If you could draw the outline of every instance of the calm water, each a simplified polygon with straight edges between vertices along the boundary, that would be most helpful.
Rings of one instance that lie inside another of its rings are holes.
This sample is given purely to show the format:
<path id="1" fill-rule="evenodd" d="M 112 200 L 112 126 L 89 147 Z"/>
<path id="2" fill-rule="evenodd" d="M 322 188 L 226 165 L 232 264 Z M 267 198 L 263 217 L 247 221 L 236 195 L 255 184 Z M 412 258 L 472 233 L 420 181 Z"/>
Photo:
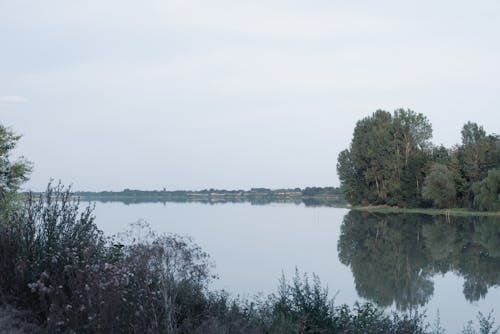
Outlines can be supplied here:
<path id="1" fill-rule="evenodd" d="M 466 321 L 475 319 L 477 312 L 487 313 L 494 308 L 496 318 L 500 320 L 500 220 L 496 218 L 452 218 L 452 221 L 420 215 L 399 215 L 363 214 L 343 209 L 286 204 L 252 205 L 247 203 L 210 205 L 198 203 L 148 203 L 128 205 L 116 203 L 96 203 L 97 224 L 109 235 L 126 230 L 128 224 L 141 219 L 146 220 L 155 231 L 188 235 L 210 255 L 219 278 L 211 285 L 215 288 L 250 297 L 260 292 L 267 294 L 275 291 L 282 273 L 291 278 L 296 267 L 302 272 L 316 273 L 338 303 L 352 304 L 356 301 L 371 301 L 390 309 L 426 309 L 429 318 L 433 320 L 439 310 L 442 325 L 451 333 L 461 330 Z"/>

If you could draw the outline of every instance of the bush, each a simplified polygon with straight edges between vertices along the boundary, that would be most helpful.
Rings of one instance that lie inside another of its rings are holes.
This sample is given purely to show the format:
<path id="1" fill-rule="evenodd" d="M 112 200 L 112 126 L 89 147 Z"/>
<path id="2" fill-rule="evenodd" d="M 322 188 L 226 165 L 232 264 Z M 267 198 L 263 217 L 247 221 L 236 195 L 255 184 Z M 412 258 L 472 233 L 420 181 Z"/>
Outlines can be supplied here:
<path id="1" fill-rule="evenodd" d="M 208 255 L 188 239 L 177 236 L 157 236 L 147 231 L 146 226 L 140 225 L 140 231 L 146 234 L 148 238 L 126 244 L 119 243 L 123 238 L 106 240 L 94 222 L 93 209 L 90 205 L 80 211 L 78 199 L 73 197 L 69 189 L 64 189 L 61 185 L 49 186 L 45 194 L 40 196 L 28 194 L 24 207 L 16 212 L 8 223 L 0 226 L 0 268 L 7 274 L 0 277 L 1 298 L 32 309 L 49 332 L 72 332 L 87 333 L 104 332 L 108 333 L 125 332 L 172 332 L 187 318 L 197 315 L 206 302 L 204 292 L 210 278 L 209 271 Z M 139 233 L 136 225 L 135 230 L 127 234 L 133 238 Z"/>
<path id="2" fill-rule="evenodd" d="M 388 315 L 370 303 L 360 304 L 355 304 L 353 309 L 346 305 L 334 306 L 334 300 L 328 297 L 328 291 L 322 287 L 318 277 L 314 276 L 311 285 L 306 274 L 301 278 L 297 270 L 292 283 L 288 283 L 284 277 L 281 280 L 278 294 L 270 297 L 268 302 L 271 312 L 270 333 L 361 333 L 425 333 L 424 316 L 419 314 L 399 314 L 395 313 Z"/>

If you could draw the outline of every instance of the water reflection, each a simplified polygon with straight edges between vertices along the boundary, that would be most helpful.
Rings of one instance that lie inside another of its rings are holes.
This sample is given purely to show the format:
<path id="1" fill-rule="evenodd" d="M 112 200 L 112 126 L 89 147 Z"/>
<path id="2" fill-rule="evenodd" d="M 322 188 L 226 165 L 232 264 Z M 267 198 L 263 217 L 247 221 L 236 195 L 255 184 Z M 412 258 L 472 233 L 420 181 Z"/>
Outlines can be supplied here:
<path id="1" fill-rule="evenodd" d="M 291 197 L 281 196 L 273 196 L 267 197 L 263 196 L 231 197 L 185 197 L 167 197 L 169 198 L 140 196 L 136 197 L 112 196 L 99 196 L 84 194 L 78 194 L 78 197 L 83 201 L 106 203 L 122 203 L 126 205 L 153 203 L 160 203 L 165 206 L 169 203 L 199 203 L 211 205 L 222 204 L 228 204 L 249 203 L 253 205 L 288 204 L 303 205 L 307 207 L 344 207 L 348 204 L 342 197 L 332 196 L 323 197 L 319 196 L 308 197 L 304 196 Z"/>
<path id="2" fill-rule="evenodd" d="M 489 288 L 500 284 L 500 219 L 495 217 L 452 217 L 447 220 L 443 217 L 413 214 L 384 214 L 350 211 L 344 218 L 338 243 L 339 259 L 344 265 L 349 266 L 353 274 L 357 291 L 360 296 L 383 306 L 389 306 L 394 303 L 399 310 L 406 310 L 427 304 L 434 292 L 433 276 L 451 271 L 464 278 L 463 294 L 470 303 L 485 297 Z"/>

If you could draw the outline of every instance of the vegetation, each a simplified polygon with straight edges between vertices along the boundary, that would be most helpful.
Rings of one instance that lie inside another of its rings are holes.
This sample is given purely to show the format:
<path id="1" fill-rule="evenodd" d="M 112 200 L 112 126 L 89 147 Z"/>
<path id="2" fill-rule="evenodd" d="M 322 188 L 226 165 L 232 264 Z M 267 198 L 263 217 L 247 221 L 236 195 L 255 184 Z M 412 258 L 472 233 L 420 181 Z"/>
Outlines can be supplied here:
<path id="1" fill-rule="evenodd" d="M 104 201 L 102 202 L 115 201 L 120 201 L 127 204 L 149 202 L 198 202 L 211 204 L 222 203 L 232 203 L 249 202 L 253 205 L 260 205 L 272 203 L 292 203 L 299 204 L 303 203 L 307 206 L 315 206 L 319 205 L 328 206 L 338 206 L 346 204 L 341 192 L 339 188 L 329 187 L 307 187 L 305 188 L 281 189 L 253 188 L 249 190 L 233 190 L 207 189 L 196 191 L 187 191 L 183 190 L 169 191 L 165 189 L 148 191 L 126 189 L 119 192 L 104 191 L 100 192 L 77 192 L 76 194 L 83 200 Z"/>
<path id="2" fill-rule="evenodd" d="M 446 165 L 438 163 L 434 163 L 431 167 L 429 172 L 424 181 L 424 185 L 422 189 L 422 198 L 433 201 L 435 207 L 442 209 L 454 207 L 456 200 L 456 190 L 452 174 Z"/>
<path id="3" fill-rule="evenodd" d="M 432 134 L 431 124 L 425 116 L 410 110 L 397 109 L 393 114 L 380 110 L 361 120 L 356 124 L 350 148 L 341 152 L 338 157 L 337 169 L 341 184 L 341 188 L 347 200 L 353 205 L 385 205 L 403 207 L 424 207 L 448 208 L 459 207 L 483 210 L 498 210 L 500 198 L 499 178 L 494 170 L 500 168 L 500 137 L 496 135 L 487 135 L 482 127 L 474 123 L 469 122 L 464 125 L 462 131 L 462 144 L 449 149 L 442 146 L 436 147 L 430 141 Z"/>
<path id="4" fill-rule="evenodd" d="M 480 183 L 476 183 L 472 186 L 475 194 L 474 200 L 475 202 L 475 206 L 481 210 L 488 211 L 500 211 L 500 169 L 493 169 L 488 171 L 487 177 L 483 179 Z"/>
<path id="5" fill-rule="evenodd" d="M 22 157 L 15 161 L 11 161 L 11 153 L 15 148 L 20 137 L 21 136 L 15 134 L 9 129 L 0 124 L 0 215 L 4 215 L 12 208 L 12 204 L 15 203 L 14 199 L 21 184 L 26 181 L 31 171 L 31 164 Z"/>

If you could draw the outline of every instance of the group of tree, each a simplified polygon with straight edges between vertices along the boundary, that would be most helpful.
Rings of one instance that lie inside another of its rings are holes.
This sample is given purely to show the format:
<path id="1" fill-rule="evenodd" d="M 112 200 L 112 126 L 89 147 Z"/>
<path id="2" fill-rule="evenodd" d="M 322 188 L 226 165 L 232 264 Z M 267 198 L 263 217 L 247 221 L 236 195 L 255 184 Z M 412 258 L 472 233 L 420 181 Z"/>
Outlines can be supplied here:
<path id="1" fill-rule="evenodd" d="M 481 125 L 470 122 L 466 123 L 461 132 L 463 142 L 450 148 L 432 145 L 432 127 L 426 116 L 411 110 L 399 109 L 391 113 L 381 109 L 357 122 L 350 147 L 338 155 L 337 170 L 341 183 L 341 188 L 347 200 L 354 205 L 386 205 L 404 207 L 431 207 L 444 208 L 463 207 L 489 211 L 500 211 L 500 137 L 495 134 L 487 134 Z"/>

